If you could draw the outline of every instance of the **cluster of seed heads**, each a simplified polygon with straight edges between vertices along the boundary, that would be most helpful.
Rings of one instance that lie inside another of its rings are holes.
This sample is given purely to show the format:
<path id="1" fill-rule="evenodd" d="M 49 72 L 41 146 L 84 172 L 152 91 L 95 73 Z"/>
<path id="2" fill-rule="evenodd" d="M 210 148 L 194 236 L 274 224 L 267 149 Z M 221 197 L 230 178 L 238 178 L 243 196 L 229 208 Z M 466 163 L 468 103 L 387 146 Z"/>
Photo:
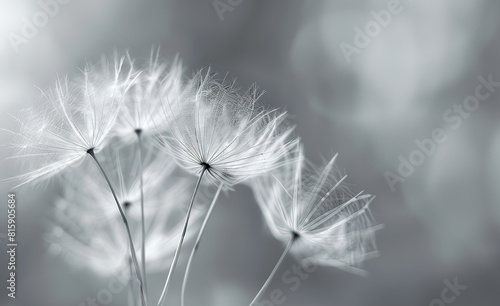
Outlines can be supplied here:
<path id="1" fill-rule="evenodd" d="M 257 301 L 269 284 L 280 263 L 289 251 L 294 255 L 312 260 L 319 264 L 338 267 L 351 272 L 363 273 L 361 265 L 364 260 L 376 254 L 375 231 L 380 227 L 374 224 L 368 208 L 374 197 L 361 193 L 353 193 L 344 183 L 346 177 L 337 170 L 334 157 L 322 167 L 313 166 L 304 159 L 303 148 L 285 111 L 267 108 L 259 104 L 260 94 L 255 86 L 245 91 L 237 88 L 235 83 L 217 79 L 210 69 L 202 69 L 188 79 L 178 58 L 171 62 L 160 59 L 158 51 L 153 51 L 149 60 L 142 63 L 133 59 L 127 54 L 109 61 L 104 56 L 100 63 L 86 66 L 78 75 L 57 80 L 52 88 L 43 92 L 41 99 L 19 117 L 20 130 L 12 132 L 15 137 L 13 159 L 20 161 L 20 174 L 10 179 L 20 186 L 54 177 L 63 178 L 61 195 L 55 204 L 52 233 L 47 235 L 48 240 L 75 254 L 80 263 L 93 268 L 98 272 L 130 269 L 130 283 L 139 285 L 139 292 L 132 301 L 148 305 L 146 265 L 150 271 L 168 270 L 168 277 L 157 305 L 163 305 L 171 278 L 185 240 L 196 235 L 198 221 L 203 220 L 186 270 L 182 292 L 182 303 L 191 262 L 220 191 L 241 183 L 251 187 L 271 234 L 286 245 L 285 251 L 262 289 L 251 304 Z M 199 195 L 210 185 L 215 185 L 219 189 L 212 199 Z M 211 202 L 208 211 L 203 205 Z"/>

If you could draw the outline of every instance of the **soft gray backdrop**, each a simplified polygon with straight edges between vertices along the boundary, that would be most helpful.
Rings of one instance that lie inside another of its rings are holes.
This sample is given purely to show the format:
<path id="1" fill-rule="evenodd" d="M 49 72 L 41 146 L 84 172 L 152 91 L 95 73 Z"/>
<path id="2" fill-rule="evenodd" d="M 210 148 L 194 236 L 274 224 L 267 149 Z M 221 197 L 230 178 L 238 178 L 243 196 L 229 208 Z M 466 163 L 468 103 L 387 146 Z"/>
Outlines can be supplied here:
<path id="1" fill-rule="evenodd" d="M 346 171 L 353 186 L 378 196 L 373 204 L 374 217 L 386 227 L 377 234 L 381 256 L 366 263 L 370 278 L 362 278 L 331 268 L 322 268 L 311 274 L 295 292 L 277 278 L 270 287 L 282 289 L 286 297 L 285 305 L 351 306 L 364 305 L 447 305 L 440 295 L 454 279 L 468 288 L 457 293 L 445 292 L 451 305 L 499 306 L 500 266 L 500 95 L 493 86 L 488 98 L 462 112 L 460 122 L 448 123 L 442 116 L 459 116 L 458 107 L 475 94 L 481 76 L 500 81 L 500 2 L 491 0 L 361 0 L 299 1 L 213 0 L 144 1 L 122 0 L 60 0 L 55 7 L 53 1 L 1 0 L 0 5 L 0 120 L 2 128 L 15 129 L 15 121 L 9 116 L 37 101 L 40 92 L 34 87 L 47 88 L 58 75 L 70 72 L 105 53 L 128 48 L 134 57 L 147 57 L 153 45 L 160 45 L 163 57 L 182 56 L 188 72 L 211 65 L 215 71 L 237 78 L 243 87 L 255 82 L 266 92 L 262 103 L 289 110 L 305 145 L 307 157 L 316 162 L 340 152 L 339 165 Z M 208 228 L 189 286 L 188 305 L 247 306 L 263 282 L 284 247 L 272 238 L 265 227 L 249 188 L 238 187 L 235 192 L 222 199 Z M 54 189 L 31 189 L 18 191 L 18 297 L 14 302 L 1 290 L 0 305 L 74 306 L 87 305 L 86 297 L 94 297 L 109 284 L 110 278 L 98 278 L 89 272 L 73 271 L 60 256 L 49 256 L 49 246 L 44 240 L 45 220 L 54 197 Z M 388 171 L 398 174 L 399 156 L 425 159 L 409 175 L 391 189 L 385 177 Z M 435 128 L 444 128 L 447 139 L 428 154 L 418 153 L 415 141 L 431 138 Z M 20 38 L 25 23 L 40 15 L 46 2 L 53 16 L 39 19 L 36 33 Z M 5 236 L 1 236 L 0 270 L 3 284 L 6 277 Z M 163 274 L 150 278 L 152 297 L 158 297 Z M 2 162 L 1 177 L 15 176 L 17 169 L 8 162 Z M 6 206 L 2 204 L 0 211 L 0 234 L 6 232 Z M 125 305 L 126 293 L 114 295 L 111 305 Z M 1 183 L 0 200 L 6 203 L 10 185 Z M 297 263 L 290 256 L 282 266 L 278 276 Z M 2 145 L 9 141 L 8 133 L 1 133 Z M 0 151 L 2 160 L 10 154 L 3 146 Z M 180 277 L 170 291 L 178 294 Z M 356 28 L 372 36 L 361 37 Z M 355 52 L 346 57 L 346 47 Z"/>

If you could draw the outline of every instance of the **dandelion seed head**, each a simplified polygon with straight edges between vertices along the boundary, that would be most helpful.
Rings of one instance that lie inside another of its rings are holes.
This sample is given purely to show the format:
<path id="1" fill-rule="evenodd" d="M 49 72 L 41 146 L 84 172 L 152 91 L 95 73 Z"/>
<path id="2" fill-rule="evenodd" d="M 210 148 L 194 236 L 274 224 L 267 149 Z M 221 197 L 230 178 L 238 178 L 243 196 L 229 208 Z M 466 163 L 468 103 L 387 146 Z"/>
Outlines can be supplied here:
<path id="1" fill-rule="evenodd" d="M 353 194 L 347 187 L 345 181 L 346 176 L 341 174 L 335 166 L 336 155 L 320 170 L 305 162 L 301 145 L 297 145 L 285 158 L 294 160 L 268 174 L 253 180 L 254 193 L 268 225 L 273 235 L 278 239 L 286 242 L 292 237 L 295 241 L 292 251 L 295 255 L 311 260 L 319 264 L 333 266 L 355 273 L 363 274 L 361 267 L 364 260 L 376 255 L 375 230 L 381 226 L 375 225 L 368 207 L 374 197 L 363 193 Z"/>
<path id="2" fill-rule="evenodd" d="M 175 99 L 181 99 L 184 87 L 183 80 L 183 69 L 181 61 L 177 56 L 171 64 L 159 57 L 159 50 L 153 50 L 148 63 L 144 65 L 137 64 L 129 57 L 130 65 L 140 73 L 125 97 L 124 102 L 115 130 L 116 135 L 126 141 L 135 139 L 138 134 L 144 134 L 149 135 L 156 132 L 158 128 L 165 128 L 166 121 L 164 117 L 170 113 L 164 112 L 162 104 Z"/>
<path id="3" fill-rule="evenodd" d="M 12 132 L 16 140 L 14 146 L 15 154 L 12 158 L 21 161 L 22 174 L 10 179 L 17 181 L 21 185 L 44 178 L 50 177 L 80 160 L 86 155 L 88 150 L 94 148 L 98 150 L 103 147 L 108 139 L 108 135 L 114 124 L 125 92 L 134 75 L 124 69 L 124 58 L 115 58 L 114 62 L 110 63 L 105 59 L 97 66 L 87 65 L 78 77 L 72 78 L 66 77 L 58 79 L 52 88 L 43 92 L 41 100 L 36 104 L 22 113 L 19 120 L 20 126 L 19 132 Z"/>
<path id="4" fill-rule="evenodd" d="M 199 174 L 205 169 L 209 177 L 214 183 L 221 182 L 229 186 L 276 168 L 281 157 L 296 140 L 289 140 L 293 128 L 286 124 L 286 113 L 275 110 L 267 110 L 257 105 L 259 95 L 254 87 L 243 93 L 239 92 L 233 83 L 217 82 L 209 71 L 205 72 L 201 71 L 187 84 L 188 91 L 183 100 L 175 100 L 168 104 L 166 111 L 170 113 L 169 118 L 169 130 L 160 133 L 157 138 L 160 148 L 173 157 L 180 166 L 192 173 Z"/>
<path id="5" fill-rule="evenodd" d="M 130 258 L 127 239 L 123 232 L 123 223 L 117 210 L 109 189 L 95 167 L 83 167 L 75 171 L 78 175 L 67 175 L 65 188 L 62 196 L 58 199 L 52 225 L 56 230 L 46 238 L 52 244 L 57 243 L 66 253 L 71 254 L 80 267 L 89 267 L 97 273 L 108 275 L 128 268 Z M 165 158 L 150 157 L 146 156 L 144 166 L 144 191 L 146 238 L 146 261 L 150 270 L 167 269 L 169 261 L 174 252 L 183 227 L 183 220 L 192 185 L 186 178 L 172 177 L 175 165 L 171 162 L 165 162 Z M 126 147 L 118 154 L 107 148 L 100 153 L 101 163 L 106 170 L 120 202 L 125 211 L 135 244 L 140 246 L 141 236 L 140 190 L 137 178 L 137 163 L 135 158 Z M 192 224 L 196 225 L 200 215 L 199 211 L 193 211 Z M 187 236 L 192 237 L 193 230 Z"/>

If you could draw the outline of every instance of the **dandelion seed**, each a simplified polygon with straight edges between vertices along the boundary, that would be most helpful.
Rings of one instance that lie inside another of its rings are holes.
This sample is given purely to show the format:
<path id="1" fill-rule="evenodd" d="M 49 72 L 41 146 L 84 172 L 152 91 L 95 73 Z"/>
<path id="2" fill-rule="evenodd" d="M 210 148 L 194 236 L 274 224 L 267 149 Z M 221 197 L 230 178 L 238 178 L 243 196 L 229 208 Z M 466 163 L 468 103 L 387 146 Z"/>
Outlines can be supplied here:
<path id="1" fill-rule="evenodd" d="M 104 147 L 109 138 L 109 133 L 114 125 L 120 109 L 121 103 L 128 86 L 133 79 L 133 74 L 123 70 L 124 58 L 116 58 L 112 66 L 103 58 L 102 67 L 88 65 L 82 72 L 82 77 L 71 80 L 67 77 L 58 80 L 53 88 L 43 93 L 42 102 L 21 114 L 20 132 L 12 132 L 15 136 L 17 142 L 14 146 L 16 153 L 12 158 L 22 162 L 22 174 L 9 179 L 20 183 L 16 187 L 45 178 L 49 178 L 81 160 L 85 157 L 90 149 L 98 150 Z"/>
<path id="2" fill-rule="evenodd" d="M 180 99 L 183 95 L 183 81 L 182 77 L 183 73 L 182 62 L 176 57 L 174 61 L 170 64 L 159 57 L 159 50 L 152 50 L 148 64 L 144 67 L 139 66 L 140 74 L 137 78 L 125 97 L 122 109 L 118 118 L 114 133 L 119 137 L 126 142 L 134 141 L 138 133 L 144 136 L 148 136 L 156 133 L 159 127 L 164 128 L 165 121 L 162 103 L 165 101 L 170 101 Z M 128 56 L 128 61 L 132 67 L 136 65 L 132 59 Z"/>
<path id="3" fill-rule="evenodd" d="M 181 167 L 198 176 L 205 169 L 209 177 L 214 183 L 223 182 L 227 187 L 252 177 L 265 173 L 277 167 L 281 156 L 297 141 L 287 141 L 293 129 L 285 124 L 287 113 L 276 110 L 267 110 L 258 106 L 257 101 L 260 96 L 254 86 L 242 94 L 237 92 L 234 84 L 217 83 L 208 73 L 199 72 L 187 86 L 190 93 L 181 101 L 170 101 L 165 112 L 169 113 L 169 131 L 158 136 L 158 143 L 163 150 L 174 158 Z"/>
<path id="4" fill-rule="evenodd" d="M 360 193 L 353 195 L 344 183 L 346 176 L 340 176 L 334 166 L 337 155 L 332 158 L 321 171 L 310 171 L 310 167 L 303 169 L 303 154 L 300 144 L 287 157 L 296 160 L 278 169 L 269 175 L 260 177 L 255 180 L 253 185 L 254 193 L 268 225 L 273 235 L 278 239 L 286 243 L 286 248 L 264 285 L 250 305 L 256 303 L 270 283 L 279 266 L 289 251 L 302 258 L 306 258 L 318 264 L 333 266 L 355 273 L 364 273 L 360 266 L 363 261 L 377 254 L 374 233 L 380 226 L 373 225 L 372 218 L 368 208 L 374 197 Z"/>
<path id="5" fill-rule="evenodd" d="M 129 265 L 130 255 L 127 251 L 129 247 L 125 240 L 115 238 L 123 234 L 122 224 L 110 197 L 109 190 L 102 180 L 96 180 L 96 168 L 74 170 L 79 175 L 67 175 L 64 195 L 58 200 L 54 223 L 59 232 L 57 236 L 49 236 L 49 241 L 60 245 L 69 253 L 73 254 L 79 261 L 98 273 L 108 275 L 116 273 Z M 168 267 L 165 263 L 172 257 L 183 227 L 182 216 L 186 209 L 177 202 L 187 203 L 190 185 L 185 179 L 172 178 L 173 169 L 172 164 L 161 158 L 146 159 L 145 172 L 145 202 L 150 213 L 145 215 L 147 244 L 146 242 L 148 268 L 157 271 Z M 134 175 L 138 165 L 137 160 L 125 151 L 119 157 L 109 152 L 101 152 L 103 164 L 108 169 L 109 177 L 117 192 L 117 196 L 127 216 L 134 243 L 138 243 L 141 237 L 140 191 L 138 179 Z M 195 213 L 192 220 L 197 221 L 199 214 Z M 156 188 L 161 184 L 162 188 Z"/>

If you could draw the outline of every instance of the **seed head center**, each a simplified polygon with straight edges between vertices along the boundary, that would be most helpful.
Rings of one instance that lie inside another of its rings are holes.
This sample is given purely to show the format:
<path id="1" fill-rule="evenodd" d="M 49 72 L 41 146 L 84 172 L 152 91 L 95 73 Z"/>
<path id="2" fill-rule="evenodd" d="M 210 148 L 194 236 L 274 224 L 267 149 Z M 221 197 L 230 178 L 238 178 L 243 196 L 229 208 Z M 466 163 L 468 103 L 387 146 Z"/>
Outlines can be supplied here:
<path id="1" fill-rule="evenodd" d="M 211 167 L 208 163 L 204 162 L 201 162 L 200 165 L 206 170 L 210 169 Z"/>

